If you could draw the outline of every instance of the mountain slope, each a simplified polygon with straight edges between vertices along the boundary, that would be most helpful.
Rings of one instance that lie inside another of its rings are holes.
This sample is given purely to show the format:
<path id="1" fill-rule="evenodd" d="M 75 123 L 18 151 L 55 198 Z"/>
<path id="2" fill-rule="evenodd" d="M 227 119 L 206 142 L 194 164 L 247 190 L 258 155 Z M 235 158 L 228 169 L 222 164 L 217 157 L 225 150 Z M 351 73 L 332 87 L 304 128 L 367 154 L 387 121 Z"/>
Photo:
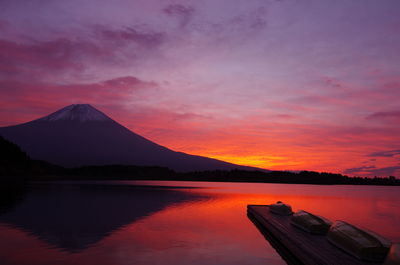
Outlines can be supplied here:
<path id="1" fill-rule="evenodd" d="M 168 167 L 178 171 L 191 171 L 225 169 L 253 169 L 213 159 L 176 152 L 150 141 L 122 126 L 98 110 L 87 104 L 73 104 L 45 117 L 19 125 L 0 128 L 0 135 L 17 144 L 33 159 L 44 160 L 61 166 L 72 167 L 87 165 L 106 165 L 115 164 Z"/>

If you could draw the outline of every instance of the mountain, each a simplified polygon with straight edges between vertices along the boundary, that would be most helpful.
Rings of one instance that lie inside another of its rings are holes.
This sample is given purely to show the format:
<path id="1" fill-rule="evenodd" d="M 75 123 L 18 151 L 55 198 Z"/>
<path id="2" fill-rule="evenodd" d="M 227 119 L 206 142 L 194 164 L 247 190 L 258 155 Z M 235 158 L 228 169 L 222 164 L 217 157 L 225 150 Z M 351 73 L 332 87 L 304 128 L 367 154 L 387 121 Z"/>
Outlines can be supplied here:
<path id="1" fill-rule="evenodd" d="M 76 167 L 86 165 L 112 165 L 112 164 L 167 167 L 177 171 L 188 171 L 242 169 L 256 169 L 249 167 L 241 166 L 214 159 L 174 151 L 153 142 L 131 131 L 118 123 L 100 111 L 88 104 L 73 104 L 42 118 L 18 125 L 0 128 L 0 134 L 6 139 L 16 144 L 33 159 L 46 161 L 58 165 L 68 167 Z"/>

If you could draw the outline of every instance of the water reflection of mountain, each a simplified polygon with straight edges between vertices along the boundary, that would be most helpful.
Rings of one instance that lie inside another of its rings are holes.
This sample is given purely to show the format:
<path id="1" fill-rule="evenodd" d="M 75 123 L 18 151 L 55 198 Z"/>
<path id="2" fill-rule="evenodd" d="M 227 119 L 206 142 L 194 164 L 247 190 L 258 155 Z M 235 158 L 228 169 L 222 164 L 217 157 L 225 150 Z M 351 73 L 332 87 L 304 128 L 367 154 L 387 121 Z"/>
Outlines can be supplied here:
<path id="1" fill-rule="evenodd" d="M 161 210 L 168 206 L 185 201 L 200 199 L 200 196 L 180 190 L 174 190 L 163 188 L 151 188 L 128 186 L 61 185 L 57 186 L 37 188 L 29 191 L 24 200 L 14 208 L 0 216 L 0 222 L 15 226 L 26 231 L 56 247 L 69 252 L 78 252 L 99 241 L 114 231 L 139 219 Z"/>
<path id="2" fill-rule="evenodd" d="M 0 215 L 11 210 L 12 209 L 21 201 L 22 201 L 25 196 L 26 192 L 26 185 L 22 183 L 14 182 L 5 182 L 3 181 L 0 186 Z"/>

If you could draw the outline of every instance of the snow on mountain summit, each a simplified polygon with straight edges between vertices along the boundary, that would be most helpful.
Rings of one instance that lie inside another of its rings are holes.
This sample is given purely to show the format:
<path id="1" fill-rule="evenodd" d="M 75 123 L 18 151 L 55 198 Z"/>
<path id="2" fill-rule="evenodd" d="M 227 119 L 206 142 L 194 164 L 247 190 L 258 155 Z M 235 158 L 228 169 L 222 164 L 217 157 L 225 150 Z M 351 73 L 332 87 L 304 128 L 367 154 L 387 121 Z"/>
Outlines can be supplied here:
<path id="1" fill-rule="evenodd" d="M 77 167 L 91 165 L 126 165 L 166 167 L 173 170 L 185 172 L 224 169 L 244 169 L 248 168 L 226 162 L 204 157 L 177 152 L 153 142 L 130 130 L 88 104 L 75 104 L 63 108 L 47 116 L 21 124 L 5 127 L 0 127 L 0 135 L 6 139 L 18 145 L 33 159 L 46 161 L 56 165 L 67 167 Z"/>
<path id="2" fill-rule="evenodd" d="M 41 121 L 56 121 L 65 120 L 85 122 L 88 121 L 106 121 L 111 120 L 110 118 L 95 108 L 88 104 L 72 104 L 61 109 L 43 118 L 39 119 Z"/>

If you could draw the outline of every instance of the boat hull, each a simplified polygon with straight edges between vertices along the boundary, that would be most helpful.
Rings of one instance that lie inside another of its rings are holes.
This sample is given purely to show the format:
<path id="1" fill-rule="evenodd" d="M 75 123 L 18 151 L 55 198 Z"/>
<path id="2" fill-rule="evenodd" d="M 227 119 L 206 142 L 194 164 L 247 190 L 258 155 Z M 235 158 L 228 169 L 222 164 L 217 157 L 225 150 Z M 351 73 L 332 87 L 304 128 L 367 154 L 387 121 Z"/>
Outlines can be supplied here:
<path id="1" fill-rule="evenodd" d="M 390 241 L 368 230 L 359 228 L 342 221 L 336 221 L 334 225 L 329 229 L 327 236 L 329 242 L 343 250 L 359 259 L 367 261 L 376 262 L 383 262 L 389 251 L 391 245 Z"/>

